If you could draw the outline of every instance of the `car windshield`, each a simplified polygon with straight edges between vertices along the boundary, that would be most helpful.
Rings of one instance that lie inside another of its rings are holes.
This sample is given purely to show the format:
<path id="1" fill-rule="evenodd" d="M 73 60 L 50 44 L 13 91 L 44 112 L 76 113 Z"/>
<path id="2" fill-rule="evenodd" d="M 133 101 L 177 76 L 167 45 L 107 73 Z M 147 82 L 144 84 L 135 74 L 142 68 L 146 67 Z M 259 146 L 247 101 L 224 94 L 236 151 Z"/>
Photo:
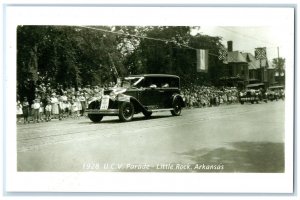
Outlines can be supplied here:
<path id="1" fill-rule="evenodd" d="M 125 77 L 125 78 L 121 80 L 121 87 L 129 88 L 132 87 L 138 87 L 139 84 L 143 78 L 144 77 Z"/>

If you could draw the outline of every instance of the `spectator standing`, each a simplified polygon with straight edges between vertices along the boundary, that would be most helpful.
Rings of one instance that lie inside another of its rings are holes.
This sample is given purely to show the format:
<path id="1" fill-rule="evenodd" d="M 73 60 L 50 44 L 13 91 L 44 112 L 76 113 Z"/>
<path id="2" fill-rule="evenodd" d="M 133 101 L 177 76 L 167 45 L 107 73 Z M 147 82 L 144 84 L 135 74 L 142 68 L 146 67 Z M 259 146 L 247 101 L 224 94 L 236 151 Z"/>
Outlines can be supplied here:
<path id="1" fill-rule="evenodd" d="M 71 114 L 72 118 L 77 118 L 78 116 L 77 111 L 78 113 L 78 109 L 77 104 L 78 106 L 77 102 L 72 100 L 71 103 Z"/>
<path id="2" fill-rule="evenodd" d="M 24 124 L 27 123 L 29 123 L 28 117 L 30 112 L 30 108 L 29 103 L 27 99 L 27 97 L 25 97 L 23 102 L 22 105 L 23 116 L 24 120 Z"/>
<path id="3" fill-rule="evenodd" d="M 83 116 L 86 108 L 86 99 L 83 94 L 84 93 L 80 93 L 79 100 L 81 104 L 81 109 L 82 107 L 80 115 Z"/>
<path id="4" fill-rule="evenodd" d="M 17 122 L 20 122 L 20 118 L 21 118 L 23 113 L 22 106 L 21 102 L 18 100 L 17 103 L 17 109 L 16 107 L 17 111 L 16 109 L 17 115 Z"/>
<path id="5" fill-rule="evenodd" d="M 59 115 L 59 109 L 58 102 L 59 104 L 57 97 L 56 98 L 56 93 L 52 93 L 51 102 L 52 110 L 52 114 L 54 117 Z"/>
<path id="6" fill-rule="evenodd" d="M 49 99 L 47 102 L 46 108 L 45 106 L 46 119 L 47 123 L 49 121 L 51 121 L 51 115 L 52 107 L 51 102 Z"/>
<path id="7" fill-rule="evenodd" d="M 39 115 L 39 118 L 42 123 L 44 120 L 44 105 L 42 101 L 40 101 Z"/>
<path id="8" fill-rule="evenodd" d="M 64 118 L 65 110 L 65 105 L 64 101 L 66 97 L 64 96 L 60 96 L 58 100 L 59 100 L 59 120 L 62 120 Z"/>
<path id="9" fill-rule="evenodd" d="M 38 100 L 39 99 L 34 99 L 34 104 L 33 102 L 32 107 L 33 111 L 32 109 L 33 113 L 33 122 L 35 122 L 39 123 L 39 114 L 40 104 Z"/>
<path id="10" fill-rule="evenodd" d="M 77 116 L 79 117 L 82 110 L 82 107 L 81 102 L 79 98 L 79 94 L 78 92 L 75 98 L 75 102 L 77 105 Z"/>

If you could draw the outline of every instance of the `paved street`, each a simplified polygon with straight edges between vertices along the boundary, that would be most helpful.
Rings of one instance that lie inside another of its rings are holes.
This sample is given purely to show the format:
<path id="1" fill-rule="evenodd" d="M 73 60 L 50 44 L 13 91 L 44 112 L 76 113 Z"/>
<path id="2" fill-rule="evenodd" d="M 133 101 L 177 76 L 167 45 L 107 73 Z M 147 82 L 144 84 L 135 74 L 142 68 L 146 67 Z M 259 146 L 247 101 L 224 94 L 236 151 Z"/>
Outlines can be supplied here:
<path id="1" fill-rule="evenodd" d="M 17 124 L 17 147 L 18 153 L 17 158 L 19 171 L 60 171 L 64 172 L 71 171 L 97 171 L 112 172 L 116 171 L 129 172 L 225 172 L 284 172 L 284 100 L 275 102 L 242 105 L 237 104 L 206 108 L 183 109 L 182 116 L 174 117 L 168 112 L 155 113 L 152 118 L 147 120 L 141 115 L 136 115 L 132 122 L 124 123 L 119 122 L 118 117 L 105 117 L 101 123 L 92 123 L 88 118 L 57 120 L 42 123 L 25 125 Z"/>

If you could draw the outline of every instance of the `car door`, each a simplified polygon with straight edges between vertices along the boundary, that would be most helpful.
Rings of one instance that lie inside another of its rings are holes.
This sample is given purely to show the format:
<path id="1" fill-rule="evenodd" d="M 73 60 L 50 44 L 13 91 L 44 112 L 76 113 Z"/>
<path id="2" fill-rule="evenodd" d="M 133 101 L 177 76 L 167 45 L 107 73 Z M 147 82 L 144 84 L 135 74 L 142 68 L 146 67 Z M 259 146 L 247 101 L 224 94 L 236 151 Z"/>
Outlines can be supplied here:
<path id="1" fill-rule="evenodd" d="M 154 77 L 146 77 L 144 81 L 144 86 L 142 91 L 140 91 L 139 99 L 141 103 L 149 109 L 151 109 L 150 110 L 159 108 L 160 97 L 161 93 L 160 93 L 157 81 Z"/>
<path id="2" fill-rule="evenodd" d="M 159 89 L 160 107 L 163 108 L 171 108 L 172 106 L 172 96 L 175 94 L 179 94 L 179 80 L 175 78 L 167 77 L 165 77 L 165 78 L 161 80 L 161 88 Z"/>

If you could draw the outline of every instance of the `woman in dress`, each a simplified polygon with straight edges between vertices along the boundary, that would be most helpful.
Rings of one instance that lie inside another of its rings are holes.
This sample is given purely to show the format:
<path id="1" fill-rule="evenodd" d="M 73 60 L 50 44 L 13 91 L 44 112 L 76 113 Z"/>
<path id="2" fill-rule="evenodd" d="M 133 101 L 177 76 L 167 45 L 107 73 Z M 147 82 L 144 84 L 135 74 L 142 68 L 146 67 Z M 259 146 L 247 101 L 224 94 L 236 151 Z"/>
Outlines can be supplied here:
<path id="1" fill-rule="evenodd" d="M 52 113 L 53 116 L 58 116 L 59 114 L 59 105 L 58 107 L 59 102 L 56 96 L 56 93 L 52 93 L 51 99 Z"/>

